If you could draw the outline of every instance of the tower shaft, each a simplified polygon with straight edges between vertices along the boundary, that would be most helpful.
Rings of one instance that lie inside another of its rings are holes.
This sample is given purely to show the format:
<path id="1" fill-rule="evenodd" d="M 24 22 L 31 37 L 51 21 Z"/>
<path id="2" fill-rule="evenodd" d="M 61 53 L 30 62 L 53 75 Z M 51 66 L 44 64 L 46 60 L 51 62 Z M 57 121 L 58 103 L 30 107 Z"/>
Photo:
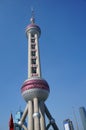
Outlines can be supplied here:
<path id="1" fill-rule="evenodd" d="M 39 41 L 37 32 L 32 33 L 34 32 L 29 32 L 27 33 L 28 43 L 28 78 L 35 77 L 41 77 L 41 69 L 40 60 L 39 45 Z"/>

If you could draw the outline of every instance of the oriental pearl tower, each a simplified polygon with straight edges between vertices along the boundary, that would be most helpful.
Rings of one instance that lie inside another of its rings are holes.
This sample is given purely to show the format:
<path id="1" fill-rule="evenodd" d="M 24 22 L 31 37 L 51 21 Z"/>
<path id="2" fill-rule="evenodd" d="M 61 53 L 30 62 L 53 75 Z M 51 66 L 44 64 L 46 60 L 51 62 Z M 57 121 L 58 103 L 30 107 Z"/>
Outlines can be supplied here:
<path id="1" fill-rule="evenodd" d="M 39 50 L 39 39 L 41 34 L 41 30 L 40 28 L 35 22 L 34 12 L 32 10 L 32 15 L 30 20 L 30 24 L 26 27 L 26 34 L 28 42 L 28 76 L 27 80 L 25 80 L 21 88 L 21 92 L 23 97 L 27 104 L 22 116 L 18 124 L 19 125 L 26 130 L 48 130 L 51 125 L 54 130 L 58 130 L 58 128 L 54 120 L 45 104 L 45 100 L 48 98 L 50 91 L 49 85 L 48 85 L 47 81 L 42 78 L 41 73 L 40 55 Z M 24 121 L 26 117 L 26 115 L 28 120 L 28 124 L 27 128 L 24 124 Z M 47 125 L 45 118 L 45 114 L 49 121 Z"/>

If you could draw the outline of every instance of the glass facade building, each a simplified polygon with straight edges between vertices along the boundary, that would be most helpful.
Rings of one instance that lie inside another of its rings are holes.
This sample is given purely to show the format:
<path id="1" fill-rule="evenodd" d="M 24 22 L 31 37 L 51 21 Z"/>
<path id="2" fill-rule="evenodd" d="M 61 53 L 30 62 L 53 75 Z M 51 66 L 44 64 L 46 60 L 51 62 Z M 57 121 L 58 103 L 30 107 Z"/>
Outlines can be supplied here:
<path id="1" fill-rule="evenodd" d="M 23 113 L 20 109 L 16 114 L 14 120 L 14 130 L 25 130 L 19 126 L 18 123 L 20 120 L 22 116 Z M 24 123 L 25 126 L 27 126 L 26 120 Z"/>
<path id="2" fill-rule="evenodd" d="M 80 107 L 79 109 L 80 115 L 82 122 L 84 130 L 86 130 L 86 111 L 84 107 Z"/>
<path id="3" fill-rule="evenodd" d="M 67 119 L 63 121 L 64 130 L 74 130 L 73 124 L 71 120 L 69 119 Z"/>

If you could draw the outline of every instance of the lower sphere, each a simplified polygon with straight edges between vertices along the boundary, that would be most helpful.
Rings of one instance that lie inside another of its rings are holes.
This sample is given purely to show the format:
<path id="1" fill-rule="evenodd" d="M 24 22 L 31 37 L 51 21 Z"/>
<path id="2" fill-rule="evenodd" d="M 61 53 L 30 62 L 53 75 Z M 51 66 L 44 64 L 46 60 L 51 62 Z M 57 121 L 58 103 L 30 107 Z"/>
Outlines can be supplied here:
<path id="1" fill-rule="evenodd" d="M 34 78 L 36 79 L 29 79 L 25 81 L 21 89 L 22 96 L 23 96 L 26 102 L 29 102 L 27 101 L 31 100 L 36 97 L 39 99 L 37 100 L 46 100 L 48 96 L 50 91 L 48 83 L 43 79 L 38 79 Z"/>

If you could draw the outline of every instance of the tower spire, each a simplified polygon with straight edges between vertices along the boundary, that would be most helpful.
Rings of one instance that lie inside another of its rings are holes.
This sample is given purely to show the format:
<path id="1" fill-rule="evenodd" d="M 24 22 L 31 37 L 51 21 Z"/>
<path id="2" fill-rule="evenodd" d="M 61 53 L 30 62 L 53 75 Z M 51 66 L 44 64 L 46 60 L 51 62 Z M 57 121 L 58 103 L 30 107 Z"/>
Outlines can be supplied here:
<path id="1" fill-rule="evenodd" d="M 34 10 L 35 9 L 31 8 L 31 19 L 30 20 L 31 24 L 34 24 L 35 22 Z"/>

